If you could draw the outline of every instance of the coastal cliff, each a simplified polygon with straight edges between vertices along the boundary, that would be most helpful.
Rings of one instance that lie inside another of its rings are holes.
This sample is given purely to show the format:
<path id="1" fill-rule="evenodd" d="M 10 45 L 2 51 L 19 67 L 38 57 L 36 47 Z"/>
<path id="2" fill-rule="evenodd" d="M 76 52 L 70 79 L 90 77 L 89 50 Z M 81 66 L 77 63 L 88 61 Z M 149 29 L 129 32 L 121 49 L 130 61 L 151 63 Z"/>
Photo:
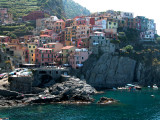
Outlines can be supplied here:
<path id="1" fill-rule="evenodd" d="M 135 60 L 128 57 L 116 56 L 109 55 L 107 54 L 103 54 L 102 56 L 98 57 L 93 55 L 84 63 L 84 67 L 77 72 L 76 76 L 80 77 L 82 79 L 86 79 L 87 83 L 88 83 L 93 86 L 93 87 L 102 89 L 109 88 L 124 86 L 129 83 L 137 83 L 143 86 L 152 85 L 155 83 L 158 84 L 160 83 L 158 78 L 160 78 L 158 73 L 159 71 L 158 66 L 155 66 L 157 67 L 143 65 L 143 64 Z"/>

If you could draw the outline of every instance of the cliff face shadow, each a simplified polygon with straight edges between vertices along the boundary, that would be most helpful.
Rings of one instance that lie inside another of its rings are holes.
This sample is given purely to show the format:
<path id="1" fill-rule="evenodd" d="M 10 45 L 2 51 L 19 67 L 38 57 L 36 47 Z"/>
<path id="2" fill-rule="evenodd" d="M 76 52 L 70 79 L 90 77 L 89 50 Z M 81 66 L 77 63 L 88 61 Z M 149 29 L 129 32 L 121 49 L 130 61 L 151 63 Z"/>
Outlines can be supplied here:
<path id="1" fill-rule="evenodd" d="M 53 80 L 52 76 L 48 75 L 42 75 L 40 78 L 41 83 L 40 83 L 38 87 L 42 87 L 41 88 L 45 87 L 46 84 L 48 84 L 53 81 Z"/>

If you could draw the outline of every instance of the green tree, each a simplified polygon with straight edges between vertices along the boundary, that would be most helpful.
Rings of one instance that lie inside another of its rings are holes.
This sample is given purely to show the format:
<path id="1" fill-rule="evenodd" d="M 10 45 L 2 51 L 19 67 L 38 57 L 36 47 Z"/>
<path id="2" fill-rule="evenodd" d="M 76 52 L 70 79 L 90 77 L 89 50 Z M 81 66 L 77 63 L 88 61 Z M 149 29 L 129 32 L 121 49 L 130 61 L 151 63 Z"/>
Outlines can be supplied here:
<path id="1" fill-rule="evenodd" d="M 132 52 L 133 50 L 133 46 L 132 45 L 128 45 L 122 49 L 126 50 L 128 52 Z"/>
<path id="2" fill-rule="evenodd" d="M 157 37 L 156 41 L 159 43 L 160 43 L 160 37 Z"/>

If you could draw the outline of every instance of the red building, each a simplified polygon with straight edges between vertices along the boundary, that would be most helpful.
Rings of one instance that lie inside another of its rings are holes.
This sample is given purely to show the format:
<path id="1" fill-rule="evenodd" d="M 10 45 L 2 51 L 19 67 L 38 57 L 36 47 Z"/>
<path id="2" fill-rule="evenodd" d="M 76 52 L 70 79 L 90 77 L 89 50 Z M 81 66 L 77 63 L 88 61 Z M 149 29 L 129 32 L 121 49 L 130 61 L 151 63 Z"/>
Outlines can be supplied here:
<path id="1" fill-rule="evenodd" d="M 27 21 L 32 20 L 41 19 L 45 17 L 44 14 L 44 12 L 40 11 L 32 11 L 34 12 L 30 12 L 26 17 L 25 15 L 22 19 L 24 20 L 22 21 Z"/>
<path id="2" fill-rule="evenodd" d="M 95 25 L 95 18 L 93 17 L 91 18 L 90 19 L 90 23 L 91 25 Z"/>

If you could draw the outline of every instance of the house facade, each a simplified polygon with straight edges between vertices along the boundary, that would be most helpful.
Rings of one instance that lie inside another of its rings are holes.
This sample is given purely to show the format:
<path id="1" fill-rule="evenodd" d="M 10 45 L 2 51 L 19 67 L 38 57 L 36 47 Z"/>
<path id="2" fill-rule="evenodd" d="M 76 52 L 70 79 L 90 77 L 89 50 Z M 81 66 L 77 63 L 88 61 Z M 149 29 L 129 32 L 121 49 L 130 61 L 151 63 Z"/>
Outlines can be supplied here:
<path id="1" fill-rule="evenodd" d="M 79 67 L 83 66 L 83 62 L 85 62 L 88 58 L 91 53 L 92 52 L 87 51 L 89 50 L 85 48 L 80 48 L 82 49 L 75 49 L 75 52 L 71 53 L 68 58 L 69 63 L 72 67 L 73 68 L 75 69 Z"/>

